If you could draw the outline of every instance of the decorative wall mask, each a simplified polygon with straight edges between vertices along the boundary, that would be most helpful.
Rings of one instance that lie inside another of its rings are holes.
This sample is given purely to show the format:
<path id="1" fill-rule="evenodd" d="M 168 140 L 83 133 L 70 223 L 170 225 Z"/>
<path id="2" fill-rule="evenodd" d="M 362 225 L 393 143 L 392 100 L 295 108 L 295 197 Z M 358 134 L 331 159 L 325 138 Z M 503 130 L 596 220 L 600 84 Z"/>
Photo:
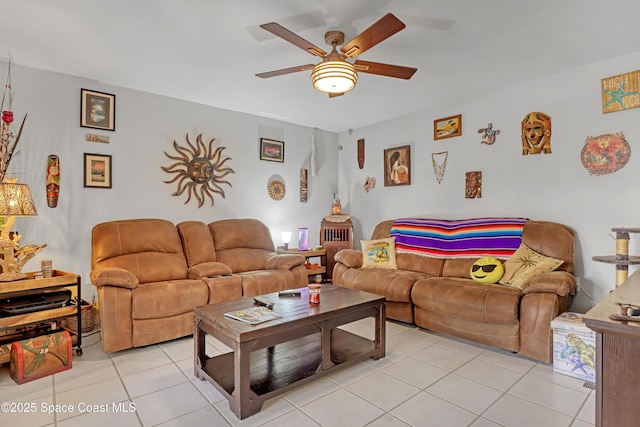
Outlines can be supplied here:
<path id="1" fill-rule="evenodd" d="M 551 154 L 551 148 L 550 142 L 551 132 L 551 117 L 541 112 L 531 112 L 525 116 L 521 124 L 522 134 L 522 143 L 523 155 L 544 153 L 545 154 Z"/>
<path id="2" fill-rule="evenodd" d="M 308 170 L 306 169 L 301 169 L 300 172 L 300 202 L 303 203 L 307 203 L 308 197 Z"/>
<path id="3" fill-rule="evenodd" d="M 57 207 L 60 185 L 60 166 L 59 157 L 56 155 L 49 155 L 47 160 L 46 177 L 46 195 L 48 207 L 53 208 Z"/>
<path id="4" fill-rule="evenodd" d="M 161 167 L 166 173 L 175 174 L 173 178 L 164 182 L 170 184 L 177 181 L 178 187 L 172 196 L 178 196 L 187 191 L 187 199 L 184 204 L 188 203 L 191 199 L 192 195 L 197 199 L 199 208 L 203 206 L 206 198 L 211 199 L 211 207 L 214 203 L 213 192 L 225 198 L 225 193 L 221 185 L 226 184 L 231 187 L 231 183 L 224 178 L 231 173 L 236 173 L 233 169 L 225 166 L 226 162 L 232 158 L 222 156 L 222 152 L 226 147 L 221 146 L 212 151 L 215 138 L 211 139 L 207 146 L 202 140 L 202 133 L 197 136 L 195 145 L 191 143 L 187 133 L 186 138 L 187 146 L 180 146 L 174 139 L 173 146 L 179 155 L 175 156 L 170 155 L 165 151 L 165 155 L 176 162 L 167 167 Z"/>
<path id="5" fill-rule="evenodd" d="M 444 176 L 448 157 L 448 150 L 443 152 L 439 152 L 431 154 L 434 173 L 439 184 L 440 184 Z"/>
<path id="6" fill-rule="evenodd" d="M 365 153 L 365 140 L 360 138 L 357 142 L 357 157 L 359 169 L 361 169 L 364 167 Z"/>
<path id="7" fill-rule="evenodd" d="M 497 135 L 500 133 L 500 130 L 494 130 L 493 128 L 493 124 L 489 123 L 486 128 L 482 128 L 478 129 L 478 133 L 482 134 L 482 139 L 481 143 L 484 144 L 490 145 L 494 143 Z"/>
<path id="8" fill-rule="evenodd" d="M 374 177 L 367 177 L 364 184 L 364 188 L 365 192 L 369 192 L 370 189 L 374 189 L 375 188 L 376 180 Z"/>
<path id="9" fill-rule="evenodd" d="M 465 198 L 482 198 L 482 173 L 483 172 L 479 171 L 466 172 L 465 187 Z"/>
<path id="10" fill-rule="evenodd" d="M 588 136 L 581 153 L 581 160 L 584 167 L 593 175 L 603 175 L 612 173 L 617 171 L 624 167 L 630 159 L 631 149 L 622 132 L 614 134 L 606 134 L 594 137 Z"/>

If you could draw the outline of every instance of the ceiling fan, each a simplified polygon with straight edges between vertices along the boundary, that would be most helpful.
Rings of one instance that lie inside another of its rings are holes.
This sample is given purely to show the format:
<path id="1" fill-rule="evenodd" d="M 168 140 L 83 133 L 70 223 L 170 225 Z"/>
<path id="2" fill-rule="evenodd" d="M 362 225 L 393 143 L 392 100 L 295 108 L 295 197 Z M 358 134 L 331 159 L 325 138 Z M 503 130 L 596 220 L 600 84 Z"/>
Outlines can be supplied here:
<path id="1" fill-rule="evenodd" d="M 336 48 L 344 43 L 344 33 L 340 31 L 328 31 L 325 35 L 325 42 L 332 46 L 332 51 L 328 53 L 282 26 L 274 22 L 261 25 L 260 27 L 310 53 L 323 59 L 319 64 L 309 64 L 277 70 L 256 74 L 260 78 L 268 78 L 312 69 L 311 79 L 316 89 L 328 93 L 330 97 L 339 96 L 354 88 L 360 72 L 404 79 L 410 79 L 418 69 L 414 68 L 368 61 L 356 60 L 352 63 L 345 59 L 353 59 L 406 27 L 404 23 L 392 14 L 390 12 L 340 48 L 341 54 Z"/>

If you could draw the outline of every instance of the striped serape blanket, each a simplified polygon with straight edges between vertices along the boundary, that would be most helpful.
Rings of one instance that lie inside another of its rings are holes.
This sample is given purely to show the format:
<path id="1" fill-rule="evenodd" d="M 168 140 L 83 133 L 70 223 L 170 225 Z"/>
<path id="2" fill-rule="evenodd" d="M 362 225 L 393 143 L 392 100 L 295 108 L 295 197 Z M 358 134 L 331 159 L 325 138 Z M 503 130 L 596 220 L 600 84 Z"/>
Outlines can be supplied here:
<path id="1" fill-rule="evenodd" d="M 460 220 L 445 220 L 414 218 L 403 218 L 395 220 L 392 226 L 390 235 L 396 239 L 396 252 L 414 254 L 423 256 L 443 258 L 478 258 L 488 256 L 505 259 L 510 257 L 517 250 L 521 243 L 525 218 L 494 218 L 489 217 Z"/>

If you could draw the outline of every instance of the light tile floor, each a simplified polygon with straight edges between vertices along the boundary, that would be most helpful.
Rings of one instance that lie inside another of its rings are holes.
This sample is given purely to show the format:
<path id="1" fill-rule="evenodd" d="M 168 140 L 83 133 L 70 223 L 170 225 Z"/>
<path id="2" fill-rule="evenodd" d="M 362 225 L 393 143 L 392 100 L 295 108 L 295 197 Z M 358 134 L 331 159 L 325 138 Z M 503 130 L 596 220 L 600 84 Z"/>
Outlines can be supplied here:
<path id="1" fill-rule="evenodd" d="M 503 351 L 420 329 L 410 325 L 387 321 L 387 356 L 377 361 L 370 360 L 338 370 L 266 402 L 261 412 L 241 421 L 233 415 L 226 400 L 212 385 L 193 377 L 193 338 L 189 337 L 161 344 L 109 354 L 103 353 L 98 333 L 84 338 L 83 355 L 73 358 L 73 369 L 21 385 L 13 383 L 6 364 L 0 368 L 1 425 L 20 426 L 189 426 L 307 426 L 382 427 L 431 426 L 516 427 L 593 426 L 595 417 L 595 391 L 584 387 L 584 381 L 554 373 L 552 366 Z M 348 330 L 372 338 L 373 319 L 366 319 L 346 326 Z M 208 336 L 207 354 L 213 355 L 231 351 L 222 344 Z"/>

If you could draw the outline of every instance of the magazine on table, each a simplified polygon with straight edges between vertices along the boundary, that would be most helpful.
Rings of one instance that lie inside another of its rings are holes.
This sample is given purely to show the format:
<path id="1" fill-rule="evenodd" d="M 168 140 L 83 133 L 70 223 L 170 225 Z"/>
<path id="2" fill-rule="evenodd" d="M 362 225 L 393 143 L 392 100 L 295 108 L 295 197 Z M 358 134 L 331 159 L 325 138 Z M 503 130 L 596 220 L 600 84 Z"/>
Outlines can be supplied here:
<path id="1" fill-rule="evenodd" d="M 244 322 L 253 325 L 280 318 L 282 318 L 282 316 L 276 313 L 271 310 L 261 306 L 253 306 L 247 308 L 230 312 L 224 314 L 224 316 L 230 318 Z"/>

